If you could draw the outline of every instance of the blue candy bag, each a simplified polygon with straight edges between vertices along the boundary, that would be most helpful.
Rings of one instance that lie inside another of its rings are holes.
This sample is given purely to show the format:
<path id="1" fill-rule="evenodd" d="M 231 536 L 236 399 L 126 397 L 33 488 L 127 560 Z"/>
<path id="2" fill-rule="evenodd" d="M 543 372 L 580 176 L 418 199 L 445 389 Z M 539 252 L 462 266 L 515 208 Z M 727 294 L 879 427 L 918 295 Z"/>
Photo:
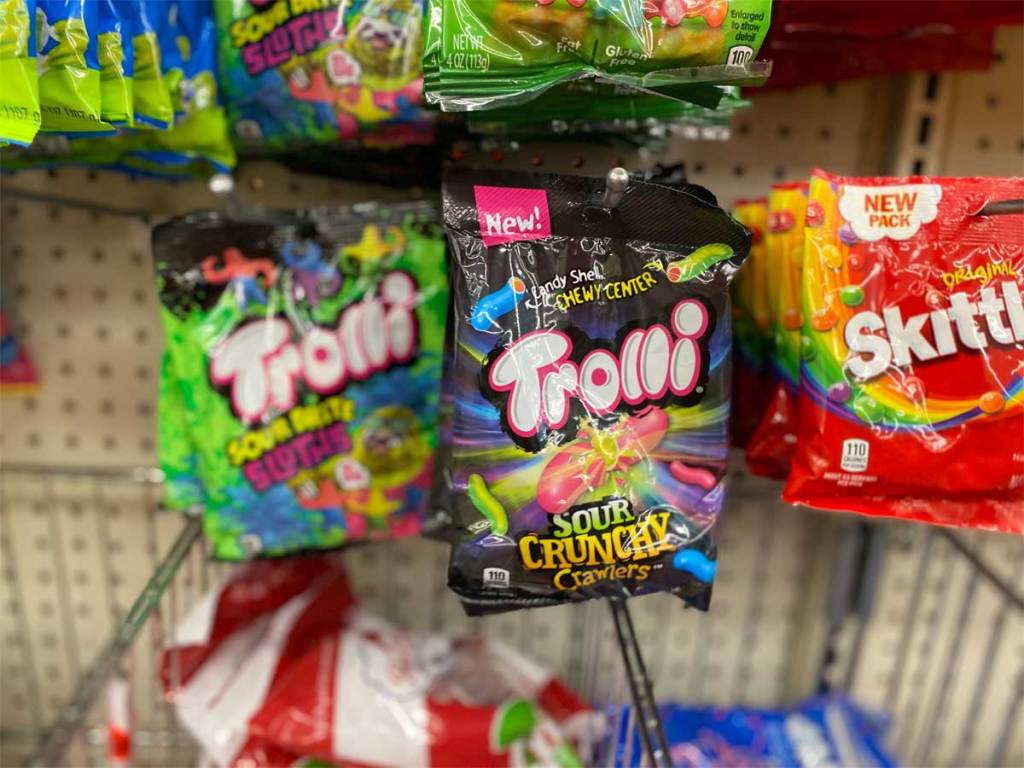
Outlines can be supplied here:
<path id="1" fill-rule="evenodd" d="M 677 768 L 711 768 L 715 766 L 732 766 L 746 768 L 809 768 L 813 766 L 857 766 L 861 768 L 896 768 L 898 761 L 884 748 L 883 739 L 889 722 L 885 716 L 862 708 L 842 694 L 813 698 L 791 709 L 776 710 L 745 708 L 687 707 L 675 704 L 664 705 L 660 709 L 673 766 Z M 617 713 L 618 728 L 613 737 L 613 766 L 640 766 L 644 753 L 638 732 L 630 726 L 630 712 L 628 706 Z"/>
<path id="2" fill-rule="evenodd" d="M 23 146 L 30 145 L 39 128 L 41 119 L 39 106 L 38 69 L 36 62 L 36 41 L 35 0 L 3 0 L 0 4 L 0 83 L 4 84 L 0 92 L 0 147 L 8 143 Z"/>
<path id="3" fill-rule="evenodd" d="M 112 125 L 131 127 L 134 123 L 133 90 L 133 76 L 134 68 L 132 38 L 132 27 L 128 19 L 123 20 L 113 0 L 99 0 L 97 12 L 98 18 L 98 57 L 100 65 L 101 118 Z"/>
<path id="4" fill-rule="evenodd" d="M 114 133 L 115 129 L 101 118 L 101 76 L 98 52 L 99 30 L 99 4 L 93 0 L 37 0 L 37 42 L 40 106 L 42 118 L 41 131 L 82 135 L 100 135 Z"/>

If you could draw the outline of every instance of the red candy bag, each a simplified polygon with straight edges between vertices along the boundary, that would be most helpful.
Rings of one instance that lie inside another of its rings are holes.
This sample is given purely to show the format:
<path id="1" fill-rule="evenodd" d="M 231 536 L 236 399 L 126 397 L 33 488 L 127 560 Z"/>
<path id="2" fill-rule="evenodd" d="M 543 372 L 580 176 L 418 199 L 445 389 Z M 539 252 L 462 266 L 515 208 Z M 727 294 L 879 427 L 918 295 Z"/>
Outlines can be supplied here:
<path id="1" fill-rule="evenodd" d="M 797 444 L 783 499 L 810 506 L 1009 532 L 1024 531 L 1024 212 L 995 214 L 994 202 L 1024 199 L 1024 178 L 844 178 L 816 171 L 811 182 L 803 276 L 803 358 Z"/>
<path id="2" fill-rule="evenodd" d="M 177 628 L 172 644 L 161 658 L 161 679 L 181 721 L 203 749 L 209 762 L 223 768 L 274 768 L 291 765 L 400 766 L 501 768 L 526 765 L 578 768 L 583 764 L 574 744 L 586 755 L 603 733 L 603 719 L 551 674 L 505 645 L 478 636 L 458 638 L 403 631 L 357 608 L 338 554 L 249 564 L 207 595 Z"/>
<path id="3" fill-rule="evenodd" d="M 733 326 L 733 350 L 734 354 L 732 410 L 730 416 L 730 436 L 732 445 L 745 449 L 767 409 L 774 385 L 771 369 L 772 330 L 770 322 L 765 237 L 768 215 L 768 202 L 764 197 L 750 200 L 737 200 L 733 208 L 733 216 L 752 232 L 752 240 L 748 261 L 735 280 L 731 291 Z"/>
<path id="4" fill-rule="evenodd" d="M 760 423 L 748 442 L 746 456 L 749 469 L 753 474 L 780 479 L 786 477 L 795 440 L 796 424 L 796 401 L 799 391 L 801 313 L 800 308 L 800 273 L 803 258 L 805 217 L 807 205 L 807 185 L 804 181 L 772 185 L 769 198 L 767 231 L 765 237 L 767 284 L 772 354 L 771 371 L 776 382 Z"/>

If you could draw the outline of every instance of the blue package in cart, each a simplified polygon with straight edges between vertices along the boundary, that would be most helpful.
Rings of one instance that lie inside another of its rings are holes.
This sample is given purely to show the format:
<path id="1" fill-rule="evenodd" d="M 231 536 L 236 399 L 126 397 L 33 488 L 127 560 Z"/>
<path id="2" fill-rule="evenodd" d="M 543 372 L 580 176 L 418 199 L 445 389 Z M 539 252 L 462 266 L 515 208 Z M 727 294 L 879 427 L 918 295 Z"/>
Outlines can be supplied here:
<path id="1" fill-rule="evenodd" d="M 888 724 L 888 717 L 859 706 L 842 694 L 813 698 L 794 708 L 782 710 L 742 708 L 687 707 L 675 704 L 664 705 L 660 709 L 672 764 L 676 768 L 803 768 L 820 767 L 897 768 L 897 761 L 885 748 L 883 741 Z M 628 707 L 612 714 L 616 725 L 613 764 L 619 768 L 640 766 L 644 759 L 644 750 Z"/>

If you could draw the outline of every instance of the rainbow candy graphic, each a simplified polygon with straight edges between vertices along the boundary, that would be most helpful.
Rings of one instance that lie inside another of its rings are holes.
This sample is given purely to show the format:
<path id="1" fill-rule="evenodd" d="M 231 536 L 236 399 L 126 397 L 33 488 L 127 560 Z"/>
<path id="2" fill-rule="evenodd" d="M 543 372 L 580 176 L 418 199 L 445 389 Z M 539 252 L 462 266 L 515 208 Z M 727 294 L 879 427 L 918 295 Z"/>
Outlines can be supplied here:
<path id="1" fill-rule="evenodd" d="M 802 182 L 773 185 L 769 198 L 768 226 L 765 239 L 769 312 L 773 329 L 774 370 L 785 384 L 795 390 L 799 384 L 800 360 L 800 330 L 802 322 L 800 312 L 801 271 L 804 249 L 804 230 L 807 201 L 807 184 Z"/>
<path id="2" fill-rule="evenodd" d="M 890 431 L 914 431 L 927 440 L 945 441 L 937 433 L 979 418 L 1018 418 L 1024 403 L 1024 380 L 1020 366 L 1010 377 L 991 376 L 999 382 L 987 395 L 966 397 L 933 392 L 911 367 L 890 366 L 885 373 L 866 381 L 857 381 L 845 367 L 852 354 L 843 334 L 849 320 L 866 308 L 880 313 L 884 307 L 916 302 L 922 312 L 946 306 L 947 292 L 936 274 L 930 274 L 919 265 L 916 271 L 899 268 L 900 261 L 911 262 L 906 250 L 897 256 L 895 241 L 883 240 L 874 244 L 860 242 L 839 212 L 838 204 L 842 193 L 827 177 L 815 176 L 810 183 L 808 219 L 821 217 L 816 227 L 808 223 L 803 271 L 802 309 L 805 320 L 801 342 L 803 353 L 803 393 L 828 412 Z M 1018 250 L 1014 264 L 1017 274 L 1024 274 L 1024 255 Z"/>

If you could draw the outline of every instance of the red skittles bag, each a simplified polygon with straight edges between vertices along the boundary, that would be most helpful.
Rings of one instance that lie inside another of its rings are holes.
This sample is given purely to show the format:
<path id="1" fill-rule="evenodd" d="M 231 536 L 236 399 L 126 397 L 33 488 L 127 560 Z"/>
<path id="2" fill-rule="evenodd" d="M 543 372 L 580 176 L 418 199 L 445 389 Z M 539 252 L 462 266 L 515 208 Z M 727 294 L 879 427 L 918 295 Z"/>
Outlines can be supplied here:
<path id="1" fill-rule="evenodd" d="M 801 272 L 804 249 L 804 235 L 808 188 L 807 182 L 789 182 L 772 185 L 768 202 L 767 231 L 765 235 L 766 286 L 770 326 L 771 373 L 775 381 L 759 424 L 747 443 L 745 459 L 752 474 L 779 479 L 786 478 L 795 439 L 800 370 L 802 318 L 800 308 Z"/>
<path id="2" fill-rule="evenodd" d="M 803 330 L 798 439 L 783 499 L 811 506 L 1009 532 L 1024 532 L 1024 228 L 1023 178 L 842 178 L 816 170 L 810 186 L 802 292 Z"/>

